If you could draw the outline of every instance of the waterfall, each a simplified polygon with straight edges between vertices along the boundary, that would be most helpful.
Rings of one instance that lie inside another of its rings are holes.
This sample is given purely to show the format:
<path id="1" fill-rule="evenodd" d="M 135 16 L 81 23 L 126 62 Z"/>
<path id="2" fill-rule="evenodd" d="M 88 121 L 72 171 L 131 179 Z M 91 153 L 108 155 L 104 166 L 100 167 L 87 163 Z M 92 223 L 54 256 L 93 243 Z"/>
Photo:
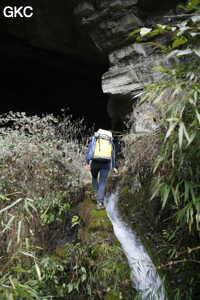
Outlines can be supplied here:
<path id="1" fill-rule="evenodd" d="M 134 288 L 141 293 L 142 300 L 162 300 L 166 299 L 164 287 L 161 279 L 156 271 L 152 261 L 144 247 L 140 239 L 127 225 L 122 219 L 119 213 L 118 208 L 118 191 L 105 199 L 106 210 L 109 218 L 112 223 L 115 235 L 121 244 L 127 258 L 132 273 L 132 277 Z"/>

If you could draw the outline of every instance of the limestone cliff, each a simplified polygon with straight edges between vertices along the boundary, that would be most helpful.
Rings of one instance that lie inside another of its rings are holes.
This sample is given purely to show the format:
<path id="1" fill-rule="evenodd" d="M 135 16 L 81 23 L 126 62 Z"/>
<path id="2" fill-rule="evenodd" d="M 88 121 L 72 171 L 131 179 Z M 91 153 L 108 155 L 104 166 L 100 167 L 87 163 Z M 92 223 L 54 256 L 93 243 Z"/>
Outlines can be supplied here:
<path id="1" fill-rule="evenodd" d="M 81 32 L 85 30 L 91 38 L 95 45 L 99 53 L 104 59 L 109 60 L 110 69 L 102 75 L 102 88 L 103 92 L 109 95 L 107 110 L 115 129 L 119 123 L 121 128 L 125 122 L 126 123 L 132 110 L 132 105 L 137 100 L 133 97 L 142 89 L 145 84 L 158 81 L 160 80 L 161 71 L 152 69 L 160 65 L 165 66 L 170 64 L 160 54 L 156 53 L 152 47 L 139 44 L 134 37 L 129 38 L 129 35 L 133 30 L 144 27 L 148 27 L 153 28 L 156 23 L 168 23 L 172 20 L 165 17 L 176 13 L 176 7 L 178 3 L 174 3 L 174 1 L 168 1 L 168 4 L 163 4 L 158 1 L 132 0 L 121 1 L 117 0 L 110 1 L 87 1 L 79 2 L 74 9 L 74 13 Z M 141 120 L 145 119 L 145 112 L 135 118 L 134 132 L 143 131 L 150 129 L 154 129 L 155 125 L 152 121 L 142 127 Z M 165 43 L 165 37 L 159 37 L 159 43 Z"/>
<path id="2" fill-rule="evenodd" d="M 153 71 L 152 67 L 168 63 L 151 48 L 137 43 L 134 37 L 128 38 L 129 34 L 134 30 L 143 27 L 152 27 L 157 23 L 168 23 L 174 21 L 168 16 L 176 14 L 179 1 L 170 0 L 166 3 L 156 0 L 89 0 L 85 1 L 77 0 L 68 1 L 60 0 L 43 1 L 35 0 L 20 0 L 20 6 L 30 5 L 33 9 L 33 14 L 32 18 L 18 17 L 6 18 L 2 13 L 0 17 L 0 49 L 3 80 L 1 90 L 4 94 L 3 101 L 5 108 L 10 100 L 19 103 L 19 98 L 14 95 L 16 88 L 11 89 L 15 81 L 15 86 L 24 85 L 20 90 L 21 95 L 25 86 L 27 87 L 26 96 L 32 99 L 30 103 L 34 105 L 35 98 L 38 106 L 42 105 L 41 111 L 45 112 L 45 108 L 50 111 L 55 111 L 56 107 L 73 107 L 73 114 L 78 110 L 88 118 L 91 107 L 98 112 L 101 105 L 105 105 L 108 98 L 107 111 L 114 129 L 121 128 L 128 119 L 135 101 L 134 95 L 147 83 L 159 80 L 160 75 L 159 71 Z M 94 91 L 96 83 L 94 83 L 95 76 L 98 81 L 102 74 L 102 90 Z M 40 78 L 36 80 L 45 66 L 46 70 L 44 76 L 48 77 L 45 82 Z M 2 0 L 0 6 L 1 11 L 8 5 L 6 0 Z M 34 73 L 35 82 L 33 86 L 29 85 Z M 19 72 L 23 73 L 22 83 L 18 78 Z M 39 86 L 39 92 L 33 92 L 35 85 Z M 144 130 L 139 126 L 135 126 L 135 131 Z M 165 43 L 165 37 L 161 37 L 160 42 Z M 55 78 L 50 74 L 49 69 L 55 74 Z M 28 70 L 24 70 L 28 65 L 32 66 Z M 21 107 L 13 103 L 13 108 Z M 25 82 L 28 75 L 30 77 L 29 81 Z M 12 95 L 8 94 L 8 86 Z M 41 96 L 40 89 L 45 96 Z M 46 81 L 50 82 L 49 87 Z M 61 72 L 66 74 L 62 76 Z"/>

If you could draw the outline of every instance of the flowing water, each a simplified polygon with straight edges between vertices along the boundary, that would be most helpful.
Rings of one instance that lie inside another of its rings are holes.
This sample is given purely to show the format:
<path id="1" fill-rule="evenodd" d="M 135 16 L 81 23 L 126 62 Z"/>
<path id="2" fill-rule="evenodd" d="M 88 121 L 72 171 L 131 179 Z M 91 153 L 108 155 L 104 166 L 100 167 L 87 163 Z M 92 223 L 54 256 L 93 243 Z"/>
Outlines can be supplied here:
<path id="1" fill-rule="evenodd" d="M 147 252 L 143 246 L 140 239 L 126 224 L 122 219 L 119 213 L 118 208 L 118 192 L 114 193 L 105 200 L 107 214 L 113 225 L 114 232 L 117 238 L 121 244 L 129 263 L 131 269 L 134 288 L 138 291 L 141 291 L 141 298 L 144 300 L 148 299 L 151 300 L 162 300 L 166 299 L 164 287 L 161 279 L 156 271 L 152 261 Z"/>

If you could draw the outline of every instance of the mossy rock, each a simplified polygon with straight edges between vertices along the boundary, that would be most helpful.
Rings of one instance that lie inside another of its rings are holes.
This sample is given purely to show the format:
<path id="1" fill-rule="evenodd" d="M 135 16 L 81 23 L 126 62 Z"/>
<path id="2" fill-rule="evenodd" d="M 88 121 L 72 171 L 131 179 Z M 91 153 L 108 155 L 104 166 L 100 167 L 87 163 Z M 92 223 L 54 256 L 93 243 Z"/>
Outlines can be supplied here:
<path id="1" fill-rule="evenodd" d="M 90 224 L 88 226 L 89 229 L 92 229 L 99 228 L 100 230 L 107 229 L 105 230 L 112 229 L 112 224 L 109 219 L 105 210 L 98 211 L 94 210 L 91 210 L 90 213 L 92 217 L 91 220 Z"/>
<path id="2" fill-rule="evenodd" d="M 119 242 L 113 232 L 113 226 L 105 210 L 96 211 L 96 206 L 90 198 L 89 193 L 84 201 L 79 204 L 76 212 L 83 221 L 79 224 L 78 233 L 78 238 L 80 242 L 81 248 L 86 253 L 89 258 L 88 263 L 95 269 L 94 275 L 98 285 L 98 290 L 101 295 L 100 299 L 115 300 L 122 299 L 133 300 L 129 295 L 133 295 L 133 289 L 130 283 L 130 272 L 127 260 Z M 62 254 L 61 249 L 57 249 L 58 254 Z M 102 283 L 101 287 L 98 283 Z M 102 296 L 105 294 L 106 292 L 106 296 Z"/>
<path id="3" fill-rule="evenodd" d="M 96 200 L 95 202 L 92 198 L 93 198 L 93 191 L 91 190 L 87 190 L 86 192 L 85 190 L 85 195 L 83 201 L 84 202 L 95 204 L 96 204 Z"/>
<path id="4" fill-rule="evenodd" d="M 92 229 L 96 229 L 105 230 L 103 229 L 109 230 L 107 229 L 111 230 L 112 229 L 112 225 L 107 215 L 106 210 L 102 210 L 98 211 L 96 209 L 96 204 L 85 201 L 80 203 L 79 204 L 77 207 L 76 212 L 79 216 L 86 226 L 87 228 Z"/>
<path id="5" fill-rule="evenodd" d="M 120 295 L 117 293 L 107 293 L 104 299 L 105 300 L 119 300 L 120 299 Z"/>
<path id="6" fill-rule="evenodd" d="M 56 246 L 55 252 L 61 257 L 65 257 L 66 255 L 66 248 L 63 246 Z"/>
<path id="7" fill-rule="evenodd" d="M 131 300 L 135 299 L 137 292 L 129 285 L 130 286 L 126 286 L 126 290 L 122 290 L 121 292 L 108 292 L 105 296 L 104 300 L 118 300 L 122 299 Z"/>

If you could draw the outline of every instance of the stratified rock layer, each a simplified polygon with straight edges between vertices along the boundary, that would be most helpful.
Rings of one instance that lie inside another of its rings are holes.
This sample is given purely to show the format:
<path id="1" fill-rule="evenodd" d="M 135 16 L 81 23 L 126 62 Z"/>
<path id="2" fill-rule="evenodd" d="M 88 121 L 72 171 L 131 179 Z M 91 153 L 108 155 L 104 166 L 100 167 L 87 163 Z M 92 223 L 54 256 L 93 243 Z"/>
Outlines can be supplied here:
<path id="1" fill-rule="evenodd" d="M 6 70 L 12 70 L 16 73 L 22 71 L 20 67 L 30 63 L 40 71 L 41 67 L 47 66 L 56 68 L 60 73 L 73 70 L 73 80 L 75 80 L 74 74 L 80 75 L 82 84 L 86 76 L 93 86 L 94 73 L 89 74 L 91 68 L 96 67 L 98 77 L 100 72 L 104 72 L 102 79 L 102 92 L 109 97 L 108 106 L 108 113 L 112 121 L 113 128 L 122 127 L 128 120 L 132 111 L 132 107 L 136 100 L 135 96 L 143 87 L 146 83 L 160 81 L 160 72 L 152 67 L 169 64 L 149 46 L 138 44 L 135 36 L 128 37 L 132 31 L 143 27 L 152 28 L 157 23 L 163 24 L 173 20 L 166 17 L 177 13 L 177 4 L 170 0 L 166 3 L 156 0 L 89 0 L 85 1 L 77 0 L 68 1 L 60 0 L 43 1 L 37 0 L 29 0 L 28 5 L 33 7 L 33 17 L 29 18 L 7 18 L 1 13 L 0 18 L 1 32 L 0 39 L 0 48 L 3 84 L 1 89 L 4 93 L 3 100 L 4 104 L 12 99 L 13 95 L 8 94 L 5 82 L 5 72 L 12 73 Z M 67 107 L 73 107 L 74 103 L 83 110 L 82 114 L 89 118 L 88 113 L 89 108 L 94 108 L 94 112 L 98 111 L 99 103 L 105 100 L 95 93 L 87 86 L 88 95 L 84 93 L 84 99 L 79 100 L 79 93 L 73 100 L 72 89 L 74 93 L 85 90 L 79 80 L 71 87 L 70 73 L 66 82 L 62 76 L 60 84 L 56 79 L 55 96 L 52 98 L 52 92 L 42 98 L 38 92 L 36 98 L 41 102 L 51 101 L 54 108 L 57 104 L 59 99 L 60 106 Z M 26 93 L 35 99 L 35 93 L 32 86 Z M 7 0 L 1 0 L 0 7 L 1 12 L 7 4 Z M 44 88 L 44 82 L 37 79 L 37 84 Z M 21 0 L 20 5 L 26 6 L 27 0 Z M 159 43 L 165 43 L 165 37 L 156 41 Z M 18 76 L 15 76 L 15 84 L 19 87 Z M 11 89 L 11 94 L 15 93 L 16 89 Z M 31 75 L 29 70 L 24 77 Z M 86 69 L 84 73 L 78 66 Z M 105 67 L 109 65 L 108 69 L 105 73 Z M 19 102 L 19 96 L 14 100 Z M 11 76 L 11 88 L 13 80 Z M 144 130 L 140 125 L 140 131 Z"/>

